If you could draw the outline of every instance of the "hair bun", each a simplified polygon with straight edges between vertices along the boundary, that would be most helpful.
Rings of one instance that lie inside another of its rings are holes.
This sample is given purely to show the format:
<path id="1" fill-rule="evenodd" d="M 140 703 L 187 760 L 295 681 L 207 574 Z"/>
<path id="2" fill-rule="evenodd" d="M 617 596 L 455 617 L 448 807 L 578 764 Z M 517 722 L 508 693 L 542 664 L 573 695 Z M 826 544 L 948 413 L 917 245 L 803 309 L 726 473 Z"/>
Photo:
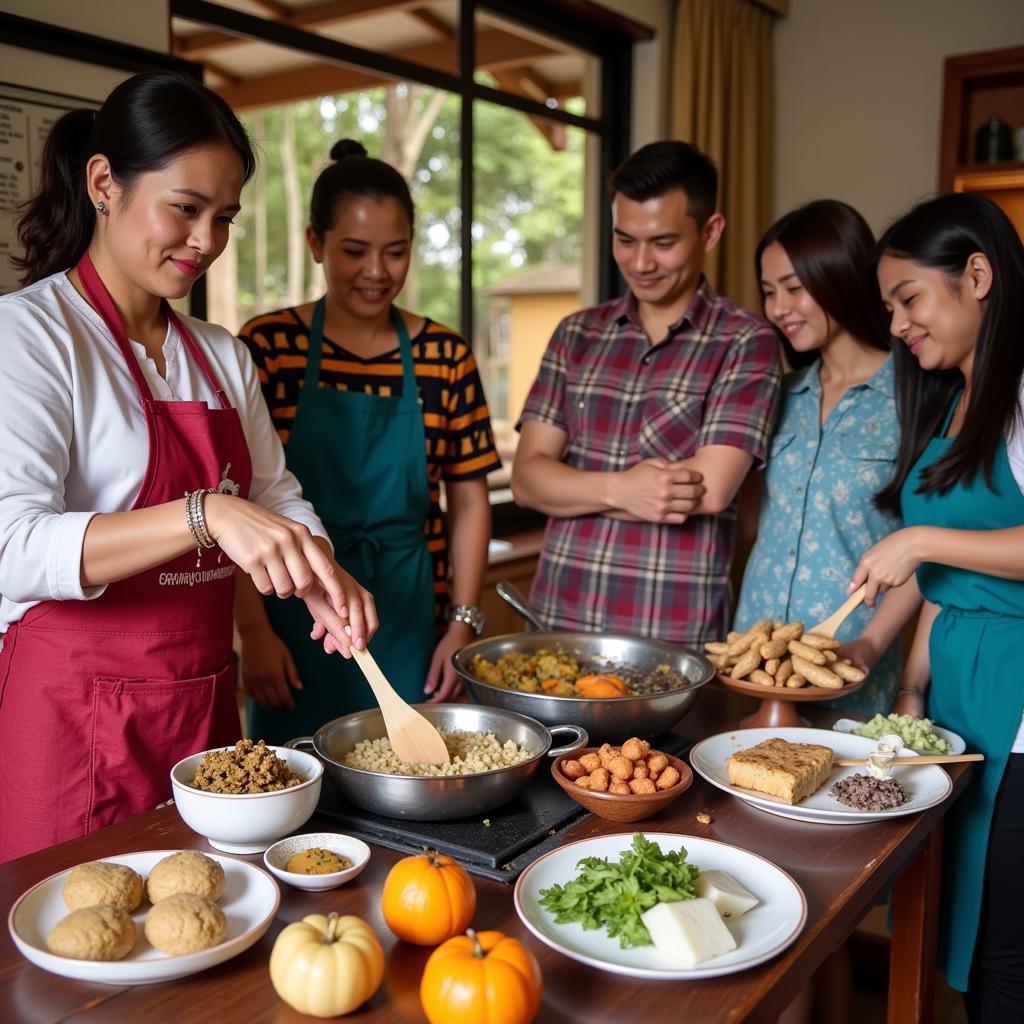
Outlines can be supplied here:
<path id="1" fill-rule="evenodd" d="M 330 150 L 330 157 L 336 161 L 340 161 L 346 158 L 354 156 L 366 157 L 368 154 L 364 145 L 356 140 L 346 138 L 335 143 Z"/>

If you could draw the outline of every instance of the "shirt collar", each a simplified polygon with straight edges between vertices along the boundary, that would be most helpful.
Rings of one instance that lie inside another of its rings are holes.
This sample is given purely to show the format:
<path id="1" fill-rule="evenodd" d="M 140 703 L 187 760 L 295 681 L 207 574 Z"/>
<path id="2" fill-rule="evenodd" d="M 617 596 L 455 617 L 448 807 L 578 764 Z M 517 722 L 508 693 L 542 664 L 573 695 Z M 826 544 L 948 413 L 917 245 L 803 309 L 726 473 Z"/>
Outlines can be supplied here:
<path id="1" fill-rule="evenodd" d="M 698 288 L 693 298 L 678 319 L 670 325 L 666 336 L 671 337 L 688 323 L 699 334 L 706 331 L 714 312 L 717 297 L 702 273 Z M 620 324 L 631 322 L 639 327 L 640 323 L 637 310 L 638 303 L 633 291 L 629 291 L 618 300 L 613 310 L 615 320 Z"/>
<path id="2" fill-rule="evenodd" d="M 809 366 L 787 373 L 783 380 L 782 389 L 788 393 L 798 393 L 808 391 L 819 395 L 821 390 L 819 372 L 821 359 L 816 359 Z M 854 387 L 859 388 L 870 388 L 882 395 L 891 398 L 894 394 L 894 383 L 893 360 L 890 354 L 871 378 Z"/>

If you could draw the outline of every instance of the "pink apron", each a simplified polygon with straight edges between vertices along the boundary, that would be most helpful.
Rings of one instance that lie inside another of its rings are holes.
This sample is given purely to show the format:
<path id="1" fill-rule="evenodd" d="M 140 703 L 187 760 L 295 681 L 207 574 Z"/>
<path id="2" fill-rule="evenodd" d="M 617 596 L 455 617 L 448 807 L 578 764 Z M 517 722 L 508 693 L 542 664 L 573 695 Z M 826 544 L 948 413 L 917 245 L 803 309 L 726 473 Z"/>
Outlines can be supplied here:
<path id="1" fill-rule="evenodd" d="M 232 644 L 234 565 L 217 549 L 204 550 L 199 569 L 195 549 L 173 560 L 111 585 L 96 600 L 43 601 L 7 630 L 0 655 L 0 862 L 66 841 L 155 806 L 170 795 L 169 770 L 177 760 L 197 751 L 233 743 L 240 735 Z M 181 499 L 186 491 L 211 486 L 246 498 L 253 473 L 241 422 L 188 329 L 168 307 L 165 311 L 218 396 L 221 408 L 210 408 L 202 401 L 154 401 L 109 294 L 86 254 L 77 267 L 84 289 L 114 338 L 138 388 L 149 434 L 148 464 L 134 510 Z"/>

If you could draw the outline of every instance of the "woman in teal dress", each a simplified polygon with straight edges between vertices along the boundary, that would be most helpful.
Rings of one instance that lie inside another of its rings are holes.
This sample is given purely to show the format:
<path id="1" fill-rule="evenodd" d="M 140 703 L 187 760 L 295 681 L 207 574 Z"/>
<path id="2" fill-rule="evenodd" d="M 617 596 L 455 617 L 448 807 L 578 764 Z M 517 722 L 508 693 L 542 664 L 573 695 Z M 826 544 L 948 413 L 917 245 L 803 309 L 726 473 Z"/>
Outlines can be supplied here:
<path id="1" fill-rule="evenodd" d="M 980 196 L 954 194 L 923 202 L 891 227 L 880 240 L 878 275 L 883 299 L 891 311 L 898 402 L 904 417 L 895 477 L 879 495 L 880 508 L 903 515 L 906 527 L 867 550 L 849 586 L 867 585 L 867 601 L 915 576 L 926 601 L 895 706 L 900 712 L 929 716 L 964 736 L 969 750 L 980 750 L 987 759 L 947 817 L 939 946 L 940 965 L 952 986 L 965 992 L 971 1024 L 1020 1021 L 1024 1004 L 1024 800 L 1024 671 L 1020 655 L 1024 633 L 1024 250 L 1011 222 L 995 204 Z"/>
<path id="2" fill-rule="evenodd" d="M 741 502 L 742 527 L 757 520 L 757 538 L 746 566 L 736 617 L 736 629 L 745 629 L 761 618 L 801 620 L 808 625 L 825 619 L 845 598 L 845 586 L 863 550 L 901 526 L 899 516 L 875 508 L 873 497 L 892 475 L 899 438 L 888 332 L 874 274 L 874 237 L 864 219 L 847 204 L 822 199 L 788 213 L 768 230 L 755 253 L 766 318 L 774 324 L 793 370 L 784 379 L 782 405 L 762 483 L 752 473 Z M 900 674 L 898 634 L 921 602 L 913 580 L 899 592 L 889 595 L 880 609 L 859 608 L 844 624 L 838 637 L 847 643 L 846 653 L 871 671 L 862 689 L 837 703 L 841 710 L 869 714 L 889 709 Z"/>

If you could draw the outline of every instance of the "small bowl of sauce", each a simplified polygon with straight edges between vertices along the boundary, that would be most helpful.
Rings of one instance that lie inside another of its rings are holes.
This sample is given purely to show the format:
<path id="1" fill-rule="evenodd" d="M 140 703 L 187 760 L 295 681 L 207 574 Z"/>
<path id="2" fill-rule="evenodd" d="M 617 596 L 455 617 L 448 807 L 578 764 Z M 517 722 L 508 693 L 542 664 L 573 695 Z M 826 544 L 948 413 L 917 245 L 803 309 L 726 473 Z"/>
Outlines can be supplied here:
<path id="1" fill-rule="evenodd" d="M 289 837 L 274 844 L 265 851 L 264 862 L 267 868 L 274 876 L 296 888 L 308 891 L 322 891 L 335 888 L 353 879 L 365 868 L 370 856 L 370 848 L 358 838 L 338 833 L 314 833 Z"/>

